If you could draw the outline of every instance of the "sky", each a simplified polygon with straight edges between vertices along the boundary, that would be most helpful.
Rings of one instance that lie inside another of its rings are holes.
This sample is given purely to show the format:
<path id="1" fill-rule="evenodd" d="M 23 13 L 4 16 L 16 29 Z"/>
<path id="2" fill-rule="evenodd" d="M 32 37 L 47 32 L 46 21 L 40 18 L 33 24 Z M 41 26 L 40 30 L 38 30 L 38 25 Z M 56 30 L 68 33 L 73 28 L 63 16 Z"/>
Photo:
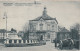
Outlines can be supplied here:
<path id="1" fill-rule="evenodd" d="M 46 2 L 42 1 L 37 1 L 42 4 L 33 4 L 30 6 L 31 5 L 21 6 L 17 6 L 13 3 L 32 3 L 34 2 L 32 1 L 28 2 L 0 2 L 0 29 L 5 29 L 6 25 L 6 23 L 5 19 L 3 19 L 5 11 L 8 18 L 7 19 L 7 28 L 9 31 L 12 27 L 13 28 L 19 31 L 22 30 L 23 30 L 24 25 L 28 23 L 30 19 L 31 20 L 32 20 L 42 15 L 42 13 L 45 6 L 47 9 L 47 14 L 52 17 L 57 19 L 58 23 L 58 25 L 60 25 L 67 28 L 67 29 L 71 28 L 69 27 L 76 23 L 80 23 L 80 2 L 78 1 L 44 1 Z M 4 6 L 4 4 L 2 3 L 12 3 L 14 4 L 11 6 Z"/>

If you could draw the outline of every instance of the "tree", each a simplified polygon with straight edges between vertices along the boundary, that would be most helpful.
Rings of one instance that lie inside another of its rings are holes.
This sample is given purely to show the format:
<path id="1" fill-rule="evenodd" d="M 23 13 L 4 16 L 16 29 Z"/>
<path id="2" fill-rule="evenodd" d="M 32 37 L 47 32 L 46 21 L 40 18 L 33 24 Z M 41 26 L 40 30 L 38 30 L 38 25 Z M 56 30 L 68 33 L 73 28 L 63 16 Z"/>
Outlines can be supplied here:
<path id="1" fill-rule="evenodd" d="M 23 28 L 23 30 L 24 34 L 23 39 L 29 39 L 29 23 L 26 23 Z"/>
<path id="2" fill-rule="evenodd" d="M 71 27 L 71 33 L 72 39 L 74 39 L 79 40 L 79 36 L 80 30 L 80 24 L 78 23 L 77 23 L 72 26 Z"/>
<path id="3" fill-rule="evenodd" d="M 80 24 L 78 23 L 77 23 L 72 26 L 71 27 L 71 31 L 72 39 L 73 39 L 75 43 L 74 44 L 75 48 L 79 49 L 80 38 L 79 40 L 80 36 Z"/>

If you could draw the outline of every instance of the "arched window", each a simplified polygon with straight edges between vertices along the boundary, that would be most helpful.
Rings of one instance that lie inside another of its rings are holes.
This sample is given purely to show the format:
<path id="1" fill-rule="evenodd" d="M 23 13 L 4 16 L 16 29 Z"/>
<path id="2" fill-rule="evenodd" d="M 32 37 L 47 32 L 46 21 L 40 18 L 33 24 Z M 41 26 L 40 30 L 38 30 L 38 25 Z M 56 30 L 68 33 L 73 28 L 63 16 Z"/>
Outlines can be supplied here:
<path id="1" fill-rule="evenodd" d="M 43 30 L 43 24 L 41 22 L 40 26 L 40 30 Z"/>

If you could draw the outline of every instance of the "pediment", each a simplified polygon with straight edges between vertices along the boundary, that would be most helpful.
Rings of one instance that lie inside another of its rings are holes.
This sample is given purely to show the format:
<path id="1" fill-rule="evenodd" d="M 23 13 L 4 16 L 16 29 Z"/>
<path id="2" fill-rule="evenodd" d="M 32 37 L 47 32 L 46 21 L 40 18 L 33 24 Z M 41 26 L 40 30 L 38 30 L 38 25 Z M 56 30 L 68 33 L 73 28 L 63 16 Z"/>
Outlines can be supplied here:
<path id="1" fill-rule="evenodd" d="M 44 21 L 44 19 L 42 18 L 40 18 L 40 21 Z"/>

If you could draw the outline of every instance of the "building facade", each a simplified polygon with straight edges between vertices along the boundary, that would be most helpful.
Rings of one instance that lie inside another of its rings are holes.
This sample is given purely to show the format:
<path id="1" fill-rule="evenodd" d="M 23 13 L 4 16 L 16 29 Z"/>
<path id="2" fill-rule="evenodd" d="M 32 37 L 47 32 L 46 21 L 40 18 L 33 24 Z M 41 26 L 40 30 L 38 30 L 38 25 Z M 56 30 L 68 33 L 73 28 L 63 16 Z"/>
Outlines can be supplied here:
<path id="1" fill-rule="evenodd" d="M 29 39 L 43 40 L 54 40 L 56 36 L 56 32 L 58 31 L 58 23 L 56 19 L 57 18 L 53 18 L 49 16 L 48 15 L 46 9 L 46 7 L 44 7 L 44 10 L 42 16 L 38 17 L 37 18 L 33 20 L 29 20 Z"/>
<path id="2" fill-rule="evenodd" d="M 5 38 L 6 34 L 6 30 L 4 29 L 0 29 L 0 43 L 4 43 Z"/>
<path id="3" fill-rule="evenodd" d="M 0 29 L 0 39 L 5 39 L 6 34 L 5 36 L 6 33 L 6 30 L 4 29 Z"/>

